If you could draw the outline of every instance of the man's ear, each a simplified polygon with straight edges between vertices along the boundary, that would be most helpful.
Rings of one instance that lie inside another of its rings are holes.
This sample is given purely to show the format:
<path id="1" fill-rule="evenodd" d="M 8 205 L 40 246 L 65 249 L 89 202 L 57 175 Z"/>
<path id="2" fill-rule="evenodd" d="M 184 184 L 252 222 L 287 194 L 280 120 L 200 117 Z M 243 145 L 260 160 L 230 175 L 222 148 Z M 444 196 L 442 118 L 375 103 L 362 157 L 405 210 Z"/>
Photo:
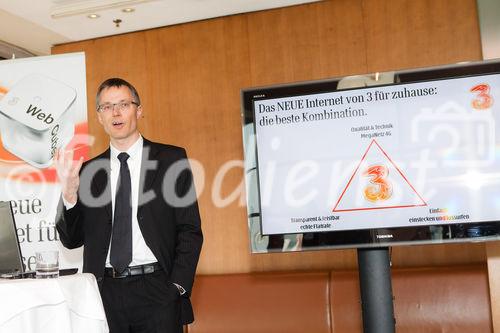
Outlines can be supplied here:
<path id="1" fill-rule="evenodd" d="M 136 116 L 138 120 L 142 115 L 142 105 L 139 105 L 137 108 Z"/>
<path id="2" fill-rule="evenodd" d="M 99 121 L 100 124 L 103 125 L 103 121 L 102 116 L 100 112 L 97 112 L 97 117 Z"/>

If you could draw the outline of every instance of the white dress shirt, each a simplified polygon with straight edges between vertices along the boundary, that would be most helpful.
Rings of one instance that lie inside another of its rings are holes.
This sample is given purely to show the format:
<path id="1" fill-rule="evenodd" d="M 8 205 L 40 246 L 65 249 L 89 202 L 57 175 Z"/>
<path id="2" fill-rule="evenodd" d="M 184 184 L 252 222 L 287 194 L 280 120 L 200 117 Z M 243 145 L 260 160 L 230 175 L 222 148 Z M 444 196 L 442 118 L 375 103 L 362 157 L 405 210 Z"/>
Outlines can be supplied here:
<path id="1" fill-rule="evenodd" d="M 147 245 L 142 235 L 138 222 L 137 215 L 138 207 L 139 187 L 141 166 L 143 146 L 143 139 L 141 135 L 138 140 L 125 152 L 130 156 L 127 161 L 130 172 L 131 181 L 132 217 L 132 260 L 129 266 L 143 265 L 149 263 L 157 262 L 156 258 Z M 110 168 L 111 190 L 112 206 L 113 222 L 114 220 L 114 213 L 116 189 L 120 170 L 120 162 L 117 155 L 122 152 L 110 144 Z M 112 267 L 110 263 L 110 248 L 109 246 L 106 262 L 106 267 Z"/>

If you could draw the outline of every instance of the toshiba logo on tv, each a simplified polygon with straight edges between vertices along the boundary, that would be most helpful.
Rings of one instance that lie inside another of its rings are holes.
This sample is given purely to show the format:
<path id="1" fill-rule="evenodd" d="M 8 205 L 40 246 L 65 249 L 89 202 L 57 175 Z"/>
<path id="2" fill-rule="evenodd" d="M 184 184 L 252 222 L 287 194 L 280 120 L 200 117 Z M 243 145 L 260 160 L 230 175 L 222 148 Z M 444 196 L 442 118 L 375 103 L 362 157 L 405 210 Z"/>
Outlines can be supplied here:
<path id="1" fill-rule="evenodd" d="M 379 239 L 384 239 L 393 238 L 393 235 L 391 234 L 387 234 L 383 235 L 377 235 L 375 236 Z"/>

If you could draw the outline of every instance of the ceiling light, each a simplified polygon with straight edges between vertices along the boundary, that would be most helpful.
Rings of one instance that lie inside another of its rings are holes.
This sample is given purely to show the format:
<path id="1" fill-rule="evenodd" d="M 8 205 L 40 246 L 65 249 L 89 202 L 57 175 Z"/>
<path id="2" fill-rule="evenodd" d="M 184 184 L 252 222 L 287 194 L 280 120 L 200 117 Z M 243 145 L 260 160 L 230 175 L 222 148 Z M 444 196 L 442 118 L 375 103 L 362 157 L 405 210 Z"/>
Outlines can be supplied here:
<path id="1" fill-rule="evenodd" d="M 125 13 L 131 13 L 135 11 L 135 9 L 131 7 L 127 7 L 129 8 L 123 8 L 121 11 Z"/>
<path id="2" fill-rule="evenodd" d="M 90 19 L 96 19 L 100 17 L 100 15 L 96 14 L 90 14 L 86 16 Z"/>
<path id="3" fill-rule="evenodd" d="M 90 14 L 110 9 L 121 8 L 133 8 L 131 7 L 148 3 L 161 1 L 159 0 L 68 0 L 66 1 L 62 1 L 54 6 L 50 10 L 50 14 L 53 19 L 85 14 Z"/>

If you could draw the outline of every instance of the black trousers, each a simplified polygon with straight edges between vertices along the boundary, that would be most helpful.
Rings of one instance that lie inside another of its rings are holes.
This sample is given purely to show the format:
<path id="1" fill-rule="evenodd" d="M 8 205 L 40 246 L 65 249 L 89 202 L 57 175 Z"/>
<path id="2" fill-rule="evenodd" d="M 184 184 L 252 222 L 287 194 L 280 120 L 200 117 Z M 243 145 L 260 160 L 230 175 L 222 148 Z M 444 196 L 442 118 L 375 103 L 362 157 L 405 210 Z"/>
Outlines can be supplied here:
<path id="1" fill-rule="evenodd" d="M 176 286 L 168 281 L 164 271 L 158 271 L 153 273 L 122 278 L 118 278 L 105 277 L 101 289 L 101 294 L 108 323 L 111 333 L 182 333 L 181 314 L 181 301 L 179 292 Z"/>

